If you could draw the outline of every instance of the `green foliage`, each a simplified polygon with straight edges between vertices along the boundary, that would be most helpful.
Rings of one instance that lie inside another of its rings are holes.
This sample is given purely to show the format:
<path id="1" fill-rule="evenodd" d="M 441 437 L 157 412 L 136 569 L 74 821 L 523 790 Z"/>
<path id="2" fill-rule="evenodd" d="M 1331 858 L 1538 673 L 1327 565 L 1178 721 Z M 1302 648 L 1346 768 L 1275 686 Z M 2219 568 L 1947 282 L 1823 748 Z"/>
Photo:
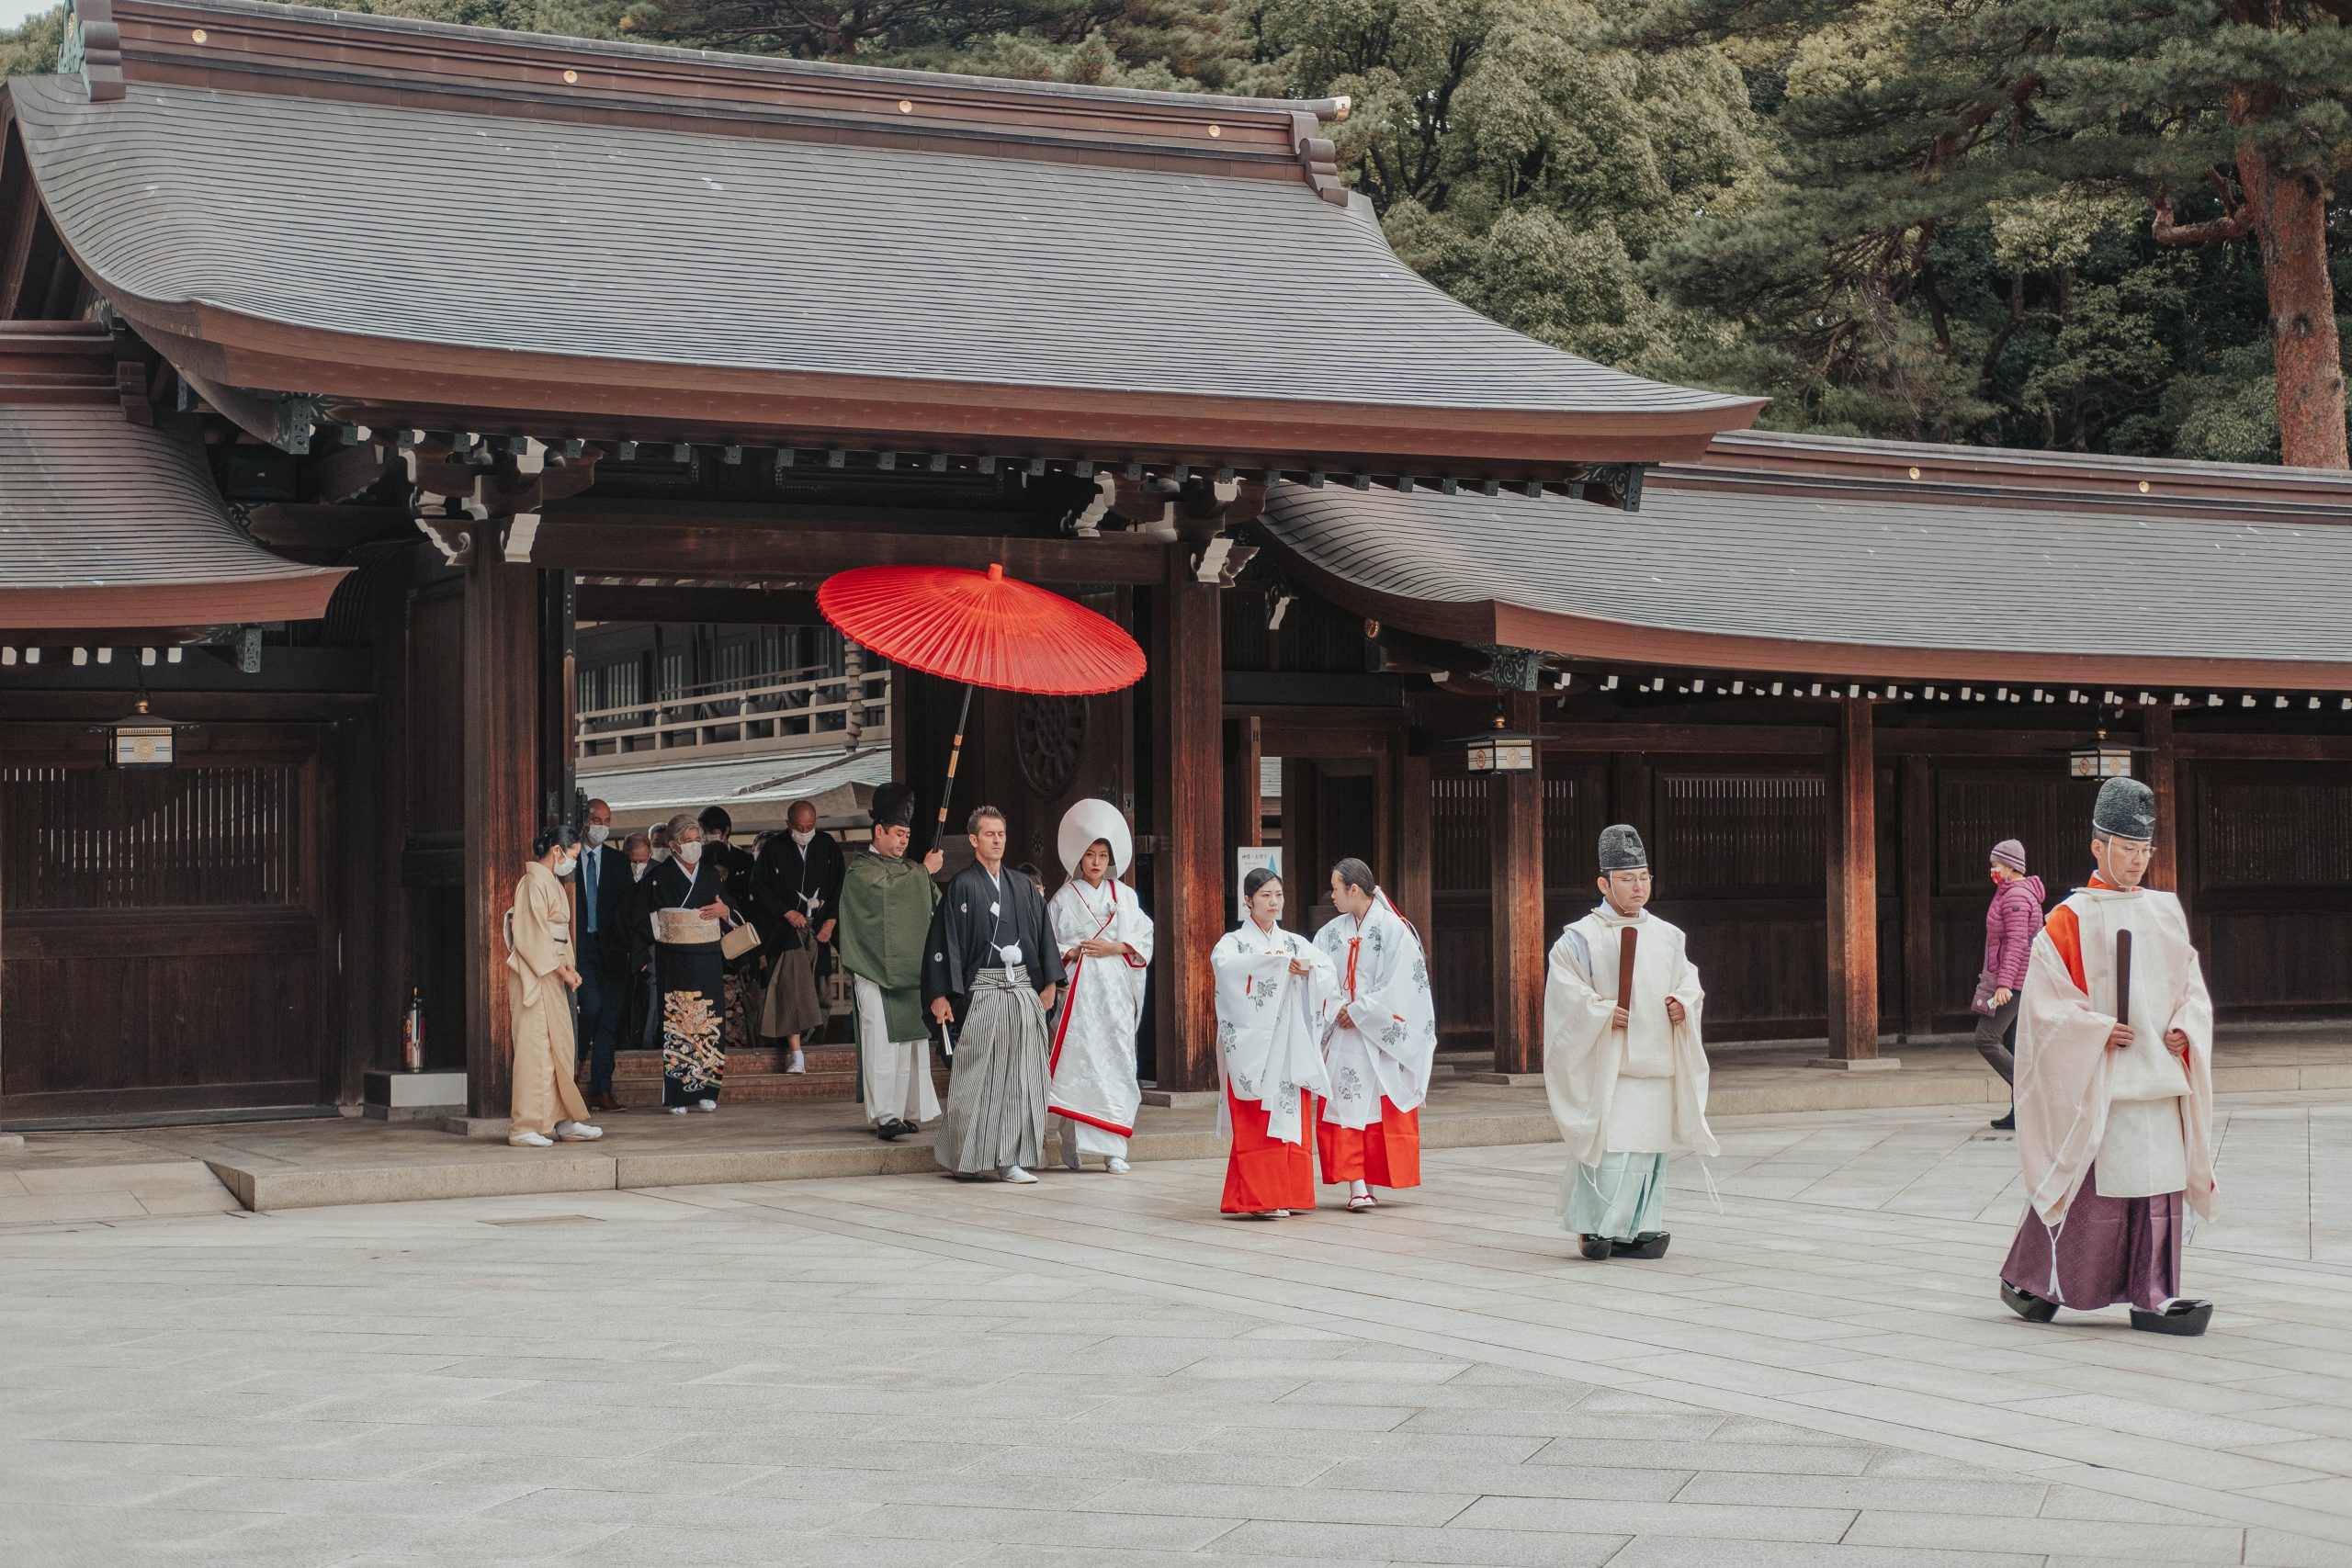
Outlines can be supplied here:
<path id="1" fill-rule="evenodd" d="M 0 79 L 17 75 L 45 73 L 54 71 L 64 35 L 65 10 L 62 4 L 57 9 L 30 16 L 15 29 L 0 30 Z"/>

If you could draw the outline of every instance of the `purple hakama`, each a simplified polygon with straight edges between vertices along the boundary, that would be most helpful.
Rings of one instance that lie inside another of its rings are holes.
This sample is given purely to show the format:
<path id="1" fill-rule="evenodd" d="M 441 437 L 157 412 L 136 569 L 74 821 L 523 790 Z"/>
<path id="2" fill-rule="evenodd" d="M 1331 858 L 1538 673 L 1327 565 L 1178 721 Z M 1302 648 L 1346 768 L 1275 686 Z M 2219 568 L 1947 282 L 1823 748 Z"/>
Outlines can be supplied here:
<path id="1" fill-rule="evenodd" d="M 2030 1206 L 2000 1273 L 2007 1284 L 2075 1311 L 2089 1311 L 2121 1303 L 2153 1312 L 2180 1293 L 2184 1194 L 2177 1192 L 2123 1200 L 2099 1194 L 2094 1166 L 2054 1234 Z"/>

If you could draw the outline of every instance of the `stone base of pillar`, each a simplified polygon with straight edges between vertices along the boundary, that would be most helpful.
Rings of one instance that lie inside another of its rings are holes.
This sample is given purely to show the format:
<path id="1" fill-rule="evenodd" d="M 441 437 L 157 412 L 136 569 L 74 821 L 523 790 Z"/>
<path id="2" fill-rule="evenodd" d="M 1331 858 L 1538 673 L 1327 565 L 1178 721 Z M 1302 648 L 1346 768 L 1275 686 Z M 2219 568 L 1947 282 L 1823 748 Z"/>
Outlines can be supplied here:
<path id="1" fill-rule="evenodd" d="M 1173 1109 L 1204 1109 L 1216 1107 L 1221 1098 L 1221 1090 L 1182 1091 L 1147 1088 L 1140 1092 L 1143 1104 Z"/>
<path id="2" fill-rule="evenodd" d="M 1859 1072 L 1889 1071 L 1899 1069 L 1901 1063 L 1899 1058 L 1881 1057 L 1852 1059 L 1832 1057 L 1810 1058 L 1804 1065 L 1808 1067 Z"/>

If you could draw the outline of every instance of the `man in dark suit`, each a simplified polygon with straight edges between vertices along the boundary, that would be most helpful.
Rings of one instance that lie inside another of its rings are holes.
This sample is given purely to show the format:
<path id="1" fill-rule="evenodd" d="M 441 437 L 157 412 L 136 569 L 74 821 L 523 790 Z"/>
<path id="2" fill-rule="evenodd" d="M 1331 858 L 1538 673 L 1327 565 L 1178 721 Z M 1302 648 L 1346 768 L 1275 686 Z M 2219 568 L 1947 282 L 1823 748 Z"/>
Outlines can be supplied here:
<path id="1" fill-rule="evenodd" d="M 623 1109 L 612 1092 L 615 1058 L 628 997 L 631 967 L 629 918 L 636 906 L 636 890 L 626 852 L 609 842 L 612 812 L 606 801 L 593 798 L 587 806 L 587 824 L 578 874 L 580 934 L 573 944 L 582 982 L 579 991 L 580 1026 L 589 1068 L 589 1106 L 596 1111 L 617 1112 Z"/>
<path id="2" fill-rule="evenodd" d="M 818 987 L 829 967 L 829 946 L 834 934 L 844 873 L 844 860 L 836 840 L 817 828 L 818 816 L 813 802 L 795 801 L 787 810 L 787 832 L 772 837 L 759 852 L 752 884 L 761 904 L 775 917 L 769 941 L 773 968 L 760 1033 L 788 1041 L 787 1074 L 805 1072 L 804 1038 L 822 1029 L 824 1018 Z"/>

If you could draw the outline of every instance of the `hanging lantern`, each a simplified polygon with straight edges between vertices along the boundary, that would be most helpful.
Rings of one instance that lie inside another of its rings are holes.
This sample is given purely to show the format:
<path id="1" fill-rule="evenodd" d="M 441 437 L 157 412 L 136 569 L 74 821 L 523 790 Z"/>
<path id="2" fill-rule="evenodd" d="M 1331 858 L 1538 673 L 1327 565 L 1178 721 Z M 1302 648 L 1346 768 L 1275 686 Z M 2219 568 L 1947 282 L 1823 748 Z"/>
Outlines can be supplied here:
<path id="1" fill-rule="evenodd" d="M 124 770 L 167 769 L 175 765 L 175 731 L 193 725 L 160 718 L 151 714 L 149 702 L 142 691 L 131 715 L 111 724 L 90 727 L 94 732 L 107 736 L 108 766 Z"/>
<path id="2" fill-rule="evenodd" d="M 2069 752 L 2071 776 L 2077 779 L 2098 780 L 2132 776 L 2132 752 L 2148 748 L 2131 746 L 2109 740 L 2102 728 L 2092 744 L 2074 748 Z"/>
<path id="3" fill-rule="evenodd" d="M 1538 737 L 1509 729 L 1504 716 L 1497 714 L 1492 730 L 1467 739 L 1467 771 L 1474 774 L 1527 773 L 1535 771 Z"/>

